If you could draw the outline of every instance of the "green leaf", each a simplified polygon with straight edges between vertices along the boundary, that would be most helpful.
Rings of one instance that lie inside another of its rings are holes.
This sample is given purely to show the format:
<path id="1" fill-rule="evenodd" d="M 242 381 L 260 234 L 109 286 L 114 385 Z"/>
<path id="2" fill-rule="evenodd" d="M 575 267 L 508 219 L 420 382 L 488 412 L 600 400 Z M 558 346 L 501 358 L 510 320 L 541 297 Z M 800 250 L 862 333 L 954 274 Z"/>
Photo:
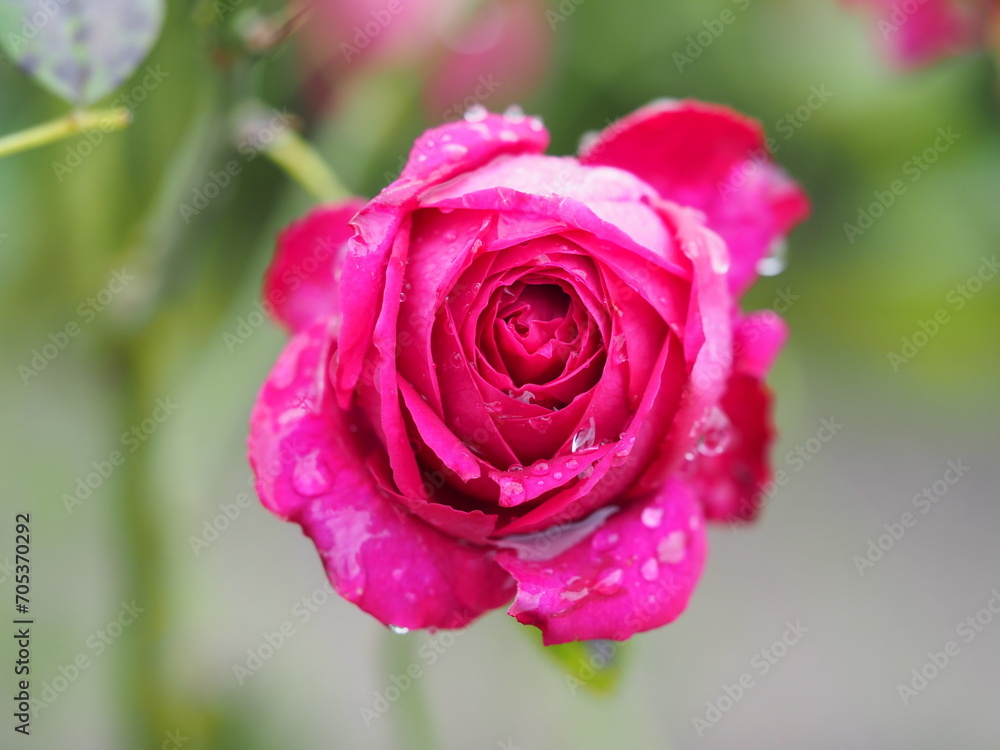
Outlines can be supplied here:
<path id="1" fill-rule="evenodd" d="M 0 0 L 0 46 L 22 71 L 59 96 L 73 104 L 83 106 L 98 100 L 121 85 L 145 58 L 158 36 L 164 17 L 164 0 Z"/>
<path id="2" fill-rule="evenodd" d="M 617 686 L 622 676 L 625 643 L 608 640 L 589 640 L 543 647 L 546 653 L 564 673 L 564 680 L 570 691 L 574 694 L 581 690 L 596 694 L 605 695 L 610 694 Z M 537 643 L 541 644 L 540 632 L 531 627 L 530 630 L 538 634 Z"/>

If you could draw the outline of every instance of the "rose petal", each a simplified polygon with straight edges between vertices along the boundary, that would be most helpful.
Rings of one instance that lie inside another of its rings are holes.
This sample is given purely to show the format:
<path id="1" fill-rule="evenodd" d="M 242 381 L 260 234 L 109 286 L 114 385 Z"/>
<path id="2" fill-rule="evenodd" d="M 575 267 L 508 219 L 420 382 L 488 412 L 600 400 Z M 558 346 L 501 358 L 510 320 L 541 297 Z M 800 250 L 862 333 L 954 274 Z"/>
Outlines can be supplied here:
<path id="1" fill-rule="evenodd" d="M 771 162 L 760 124 L 727 108 L 694 101 L 663 100 L 652 103 L 607 128 L 583 149 L 579 160 L 586 165 L 612 165 L 633 173 L 654 187 L 664 199 L 703 211 L 708 225 L 724 239 L 733 262 L 728 274 L 734 295 L 743 292 L 756 276 L 756 265 L 785 234 L 808 214 L 809 204 L 802 190 Z"/>
<path id="2" fill-rule="evenodd" d="M 339 594 L 386 624 L 410 628 L 455 628 L 508 601 L 513 590 L 508 576 L 494 563 L 490 550 L 464 543 L 433 529 L 383 496 L 366 468 L 365 455 L 379 448 L 367 429 L 338 408 L 325 375 L 335 344 L 326 326 L 320 322 L 300 331 L 288 344 L 262 388 L 251 418 L 249 457 L 257 478 L 257 488 L 263 504 L 279 516 L 299 523 L 318 548 L 330 581 Z"/>
<path id="3" fill-rule="evenodd" d="M 541 559 L 512 550 L 501 550 L 496 559 L 517 580 L 517 596 L 508 613 L 522 622 L 541 628 L 545 645 L 592 639 L 624 640 L 636 633 L 656 628 L 676 619 L 685 608 L 702 570 L 706 551 L 706 540 L 700 507 L 690 488 L 674 479 L 655 494 L 633 503 L 610 518 L 594 533 L 551 559 Z"/>
<path id="4" fill-rule="evenodd" d="M 265 274 L 264 289 L 264 302 L 270 306 L 275 316 L 293 332 L 305 327 L 315 320 L 324 318 L 339 321 L 339 281 L 348 242 L 355 232 L 350 221 L 364 205 L 365 201 L 357 197 L 342 202 L 316 207 L 305 217 L 291 224 L 279 235 L 275 255 Z"/>

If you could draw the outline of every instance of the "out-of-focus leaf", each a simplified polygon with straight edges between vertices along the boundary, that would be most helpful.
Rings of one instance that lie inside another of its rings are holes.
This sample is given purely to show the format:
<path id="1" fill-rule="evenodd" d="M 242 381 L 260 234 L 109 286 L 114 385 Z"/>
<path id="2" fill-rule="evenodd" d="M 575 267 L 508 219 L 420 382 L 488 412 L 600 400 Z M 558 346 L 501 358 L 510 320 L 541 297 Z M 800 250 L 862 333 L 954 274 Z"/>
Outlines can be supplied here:
<path id="1" fill-rule="evenodd" d="M 541 647 L 564 674 L 564 680 L 572 695 L 582 691 L 603 695 L 611 693 L 617 686 L 623 674 L 623 661 L 626 644 L 609 640 L 591 640 Z M 530 628 L 528 630 L 538 634 L 537 641 L 541 644 L 540 632 Z"/>
<path id="2" fill-rule="evenodd" d="M 21 70 L 70 103 L 82 106 L 96 101 L 119 86 L 144 60 L 159 34 L 164 14 L 164 0 L 0 0 L 0 45 Z"/>

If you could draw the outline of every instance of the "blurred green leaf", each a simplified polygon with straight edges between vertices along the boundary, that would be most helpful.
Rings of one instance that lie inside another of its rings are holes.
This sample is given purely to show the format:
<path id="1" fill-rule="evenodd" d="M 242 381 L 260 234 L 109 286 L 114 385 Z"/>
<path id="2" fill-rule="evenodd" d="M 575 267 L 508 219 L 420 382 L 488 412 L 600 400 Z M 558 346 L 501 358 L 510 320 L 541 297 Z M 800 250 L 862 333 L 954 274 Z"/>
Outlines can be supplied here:
<path id="1" fill-rule="evenodd" d="M 19 0 L 0 0 L 0 45 L 22 71 L 59 96 L 73 104 L 81 106 L 94 102 L 118 87 L 145 59 L 158 36 L 163 20 L 165 5 L 163 0 Z"/>
<path id="2" fill-rule="evenodd" d="M 618 685 L 623 675 L 624 643 L 601 639 L 603 640 L 576 641 L 568 643 L 542 647 L 545 652 L 565 675 L 564 680 L 571 693 L 575 694 L 580 691 L 603 695 L 610 694 Z M 537 634 L 537 642 L 541 644 L 540 631 L 530 627 L 531 633 Z"/>

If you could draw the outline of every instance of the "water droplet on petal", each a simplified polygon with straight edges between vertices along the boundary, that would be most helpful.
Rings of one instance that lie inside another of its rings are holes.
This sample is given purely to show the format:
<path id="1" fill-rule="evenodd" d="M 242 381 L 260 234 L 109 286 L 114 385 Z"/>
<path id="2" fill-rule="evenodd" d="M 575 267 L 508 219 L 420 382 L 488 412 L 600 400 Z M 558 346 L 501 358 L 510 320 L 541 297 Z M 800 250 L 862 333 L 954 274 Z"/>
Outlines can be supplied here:
<path id="1" fill-rule="evenodd" d="M 616 467 L 625 464 L 635 444 L 635 437 L 631 437 L 620 445 L 619 448 L 612 457 L 611 465 Z"/>
<path id="2" fill-rule="evenodd" d="M 716 405 L 711 410 L 702 427 L 702 432 L 698 442 L 698 451 L 704 456 L 716 456 L 725 451 L 731 441 L 732 435 L 732 427 L 727 415 Z"/>
<path id="3" fill-rule="evenodd" d="M 459 161 L 467 155 L 468 149 L 463 145 L 452 143 L 447 143 L 442 149 L 447 159 L 451 161 Z"/>
<path id="4" fill-rule="evenodd" d="M 474 104 L 465 111 L 464 116 L 464 120 L 468 122 L 478 122 L 486 119 L 488 115 L 488 112 L 482 104 Z"/>
<path id="5" fill-rule="evenodd" d="M 532 470 L 534 474 L 539 476 L 543 476 L 549 473 L 550 467 L 547 462 L 542 461 L 537 463 L 533 465 Z"/>
<path id="6" fill-rule="evenodd" d="M 758 262 L 756 268 L 759 275 L 766 276 L 774 276 L 780 274 L 785 268 L 787 264 L 787 242 L 782 238 L 778 238 L 772 242 L 768 249 L 767 255 Z"/>
<path id="7" fill-rule="evenodd" d="M 402 291 L 399 294 L 399 298 L 400 302 L 402 302 L 406 300 L 406 293 Z"/>
<path id="8" fill-rule="evenodd" d="M 607 596 L 613 595 L 619 592 L 622 588 L 624 577 L 624 571 L 618 567 L 614 569 L 603 571 L 598 578 L 593 587 L 594 591 L 602 595 Z"/>
<path id="9" fill-rule="evenodd" d="M 525 114 L 520 105 L 512 104 L 505 109 L 504 113 L 504 117 L 511 122 L 516 123 L 522 122 L 525 118 Z"/>
<path id="10" fill-rule="evenodd" d="M 517 135 L 512 131 L 508 129 L 504 129 L 500 131 L 499 138 L 501 141 L 509 143 L 514 143 L 519 140 Z"/>
<path id="11" fill-rule="evenodd" d="M 649 506 L 644 508 L 641 514 L 641 522 L 648 528 L 655 528 L 659 526 L 662 521 L 664 513 L 664 508 L 653 506 Z"/>
<path id="12" fill-rule="evenodd" d="M 523 471 L 523 466 L 519 464 L 515 463 L 508 467 L 508 471 L 513 472 L 518 472 Z"/>
<path id="13" fill-rule="evenodd" d="M 657 579 L 659 575 L 659 564 L 655 558 L 649 558 L 641 567 L 640 572 L 641 576 L 647 581 L 653 581 Z"/>
<path id="14" fill-rule="evenodd" d="M 575 459 L 570 458 L 565 464 L 566 468 L 572 470 L 576 469 L 579 465 L 579 462 Z"/>
<path id="15" fill-rule="evenodd" d="M 595 419 L 591 416 L 586 426 L 581 428 L 574 434 L 571 445 L 571 452 L 577 453 L 592 449 L 596 441 L 596 430 Z"/>
<path id="16" fill-rule="evenodd" d="M 604 551 L 608 550 L 616 546 L 619 540 L 619 536 L 616 532 L 606 529 L 602 529 L 595 534 L 592 541 L 592 546 L 595 550 Z"/>
<path id="17" fill-rule="evenodd" d="M 293 486 L 298 493 L 308 497 L 316 496 L 328 490 L 331 483 L 329 472 L 319 455 L 319 451 L 313 451 L 296 462 L 293 472 Z"/>
<path id="18" fill-rule="evenodd" d="M 664 539 L 660 541 L 657 547 L 657 555 L 660 561 L 664 563 L 673 564 L 680 562 L 684 557 L 686 552 L 687 538 L 687 534 L 681 530 L 676 530 L 669 533 Z"/>
<path id="19" fill-rule="evenodd" d="M 453 367 L 457 368 L 461 368 L 464 362 L 463 358 L 459 352 L 454 352 L 451 358 L 451 363 Z"/>
<path id="20" fill-rule="evenodd" d="M 388 627 L 393 633 L 398 635 L 402 635 L 406 634 L 410 632 L 409 628 L 403 627 L 404 626 L 389 625 Z"/>
<path id="21" fill-rule="evenodd" d="M 564 476 L 563 472 L 559 471 L 557 471 L 553 473 L 553 478 L 557 481 L 561 480 Z"/>

